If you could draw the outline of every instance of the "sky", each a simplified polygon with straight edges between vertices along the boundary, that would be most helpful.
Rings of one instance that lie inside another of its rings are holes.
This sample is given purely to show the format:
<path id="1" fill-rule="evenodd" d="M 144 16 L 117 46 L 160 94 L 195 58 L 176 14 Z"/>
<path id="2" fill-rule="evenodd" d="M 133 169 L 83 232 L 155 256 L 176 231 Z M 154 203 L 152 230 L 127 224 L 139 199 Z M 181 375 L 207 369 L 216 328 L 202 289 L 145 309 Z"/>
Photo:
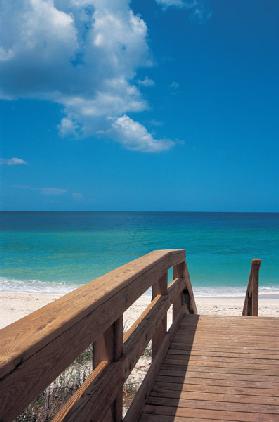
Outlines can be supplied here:
<path id="1" fill-rule="evenodd" d="M 1 210 L 121 210 L 234 211 L 279 212 L 279 2 L 275 0 L 131 0 L 0 0 L 0 152 Z"/>

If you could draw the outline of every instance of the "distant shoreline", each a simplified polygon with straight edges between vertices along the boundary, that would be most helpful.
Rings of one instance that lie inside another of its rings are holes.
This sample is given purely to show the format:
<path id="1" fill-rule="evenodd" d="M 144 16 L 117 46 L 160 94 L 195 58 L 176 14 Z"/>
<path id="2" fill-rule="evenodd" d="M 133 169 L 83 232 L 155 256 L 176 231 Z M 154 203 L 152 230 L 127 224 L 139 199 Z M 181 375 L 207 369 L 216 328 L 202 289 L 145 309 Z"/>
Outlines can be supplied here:
<path id="1" fill-rule="evenodd" d="M 143 213 L 141 214 L 154 213 L 158 214 L 161 213 L 179 213 L 200 214 L 258 214 L 279 214 L 279 211 L 209 211 L 175 210 L 142 210 L 144 211 L 136 210 L 0 210 L 0 213 Z"/>
<path id="2" fill-rule="evenodd" d="M 49 282 L 38 280 L 17 280 L 10 278 L 0 276 L 0 293 L 22 293 L 39 294 L 62 295 L 66 294 L 85 284 L 94 280 L 90 280 L 86 283 Z M 192 282 L 195 295 L 195 297 L 203 298 L 244 298 L 246 293 L 246 286 L 233 286 L 227 285 L 221 286 L 219 285 L 197 286 Z M 263 299 L 279 299 L 279 286 L 268 286 L 259 285 L 259 297 Z"/>
<path id="3" fill-rule="evenodd" d="M 6 292 L 0 291 L 0 329 L 10 324 L 36 310 L 64 295 L 62 293 L 58 294 L 42 292 Z M 196 301 L 199 313 L 211 315 L 241 315 L 244 301 L 244 297 L 200 297 L 196 296 Z M 145 308 L 150 301 L 150 295 L 144 294 L 124 313 L 124 325 L 126 329 L 138 318 L 140 314 Z M 266 296 L 259 298 L 259 315 L 264 316 L 274 316 L 279 317 L 279 296 L 275 295 L 271 298 Z"/>

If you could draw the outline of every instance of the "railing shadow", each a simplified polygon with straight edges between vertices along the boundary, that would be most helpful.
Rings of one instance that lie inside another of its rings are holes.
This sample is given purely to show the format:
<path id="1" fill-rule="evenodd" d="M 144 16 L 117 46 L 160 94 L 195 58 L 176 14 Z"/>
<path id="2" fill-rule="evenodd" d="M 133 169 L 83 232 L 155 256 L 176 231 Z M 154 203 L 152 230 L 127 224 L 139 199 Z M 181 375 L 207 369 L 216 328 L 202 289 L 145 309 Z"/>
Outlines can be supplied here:
<path id="1" fill-rule="evenodd" d="M 163 422 L 171 422 L 175 420 L 176 416 L 176 411 L 179 406 L 180 400 L 187 400 L 187 392 L 192 390 L 188 386 L 188 369 L 196 331 L 199 319 L 199 315 L 185 315 L 180 324 L 172 340 L 169 348 L 160 368 L 160 370 L 155 380 L 152 390 L 147 399 L 145 409 L 140 422 L 151 421 L 152 415 L 160 416 Z"/>

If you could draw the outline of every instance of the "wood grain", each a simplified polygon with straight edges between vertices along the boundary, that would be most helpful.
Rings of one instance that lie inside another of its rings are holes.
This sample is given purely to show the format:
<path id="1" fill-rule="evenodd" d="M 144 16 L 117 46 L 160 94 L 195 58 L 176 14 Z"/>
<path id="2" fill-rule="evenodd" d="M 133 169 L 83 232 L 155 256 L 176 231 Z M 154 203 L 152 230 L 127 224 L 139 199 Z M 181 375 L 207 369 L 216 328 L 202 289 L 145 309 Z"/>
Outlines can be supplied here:
<path id="1" fill-rule="evenodd" d="M 152 388 L 155 378 L 160 368 L 161 363 L 167 351 L 172 338 L 184 314 L 183 308 L 179 313 L 176 318 L 171 327 L 165 336 L 161 346 L 149 369 L 147 374 L 137 393 L 135 398 L 126 415 L 123 422 L 132 422 L 137 421 L 140 415 L 145 402 L 147 396 Z"/>
<path id="2" fill-rule="evenodd" d="M 148 421 L 203 420 L 264 421 L 279 421 L 279 362 L 278 345 L 279 323 L 278 318 L 248 317 L 221 317 L 185 315 L 181 321 L 170 343 L 168 350 L 155 378 L 150 392 L 146 398 L 140 421 Z"/>
<path id="3" fill-rule="evenodd" d="M 261 260 L 259 259 L 253 259 L 251 263 L 251 269 L 247 288 L 246 293 L 242 315 L 245 316 L 258 316 L 258 295 L 259 275 L 259 271 L 261 264 Z"/>
<path id="4" fill-rule="evenodd" d="M 106 387 L 102 379 L 98 382 L 101 383 L 96 390 L 96 380 L 94 376 L 91 381 L 86 381 L 67 403 L 63 407 L 56 418 L 54 422 L 68 421 L 72 421 L 76 418 L 83 418 L 92 413 L 96 416 L 98 413 L 108 421 L 111 416 L 115 422 L 120 414 L 112 405 L 116 401 L 120 409 L 120 395 L 117 390 L 127 378 L 147 344 L 154 334 L 164 315 L 174 299 L 184 289 L 184 280 L 178 279 L 173 281 L 166 291 L 167 294 L 163 296 L 157 295 L 142 314 L 125 334 L 122 357 L 119 355 L 119 361 L 116 366 L 109 366 L 104 373 L 109 392 L 105 391 L 101 397 L 99 390 Z M 106 350 L 105 341 L 102 339 L 102 345 L 95 359 L 95 364 L 101 365 L 96 358 L 102 363 L 106 363 L 112 359 L 113 355 Z M 115 377 L 112 373 L 113 369 L 118 373 L 120 367 L 122 376 Z M 110 351 L 112 342 L 109 341 L 107 346 Z M 95 400 L 99 400 L 96 408 Z M 98 390 L 98 396 L 96 395 Z"/>
<path id="5" fill-rule="evenodd" d="M 101 336 L 123 313 L 130 305 L 166 272 L 168 268 L 181 262 L 185 259 L 185 252 L 181 250 L 164 250 L 152 252 L 117 269 L 70 293 L 0 331 L 0 415 L 10 420 L 26 407 L 54 379 L 87 347 Z"/>
<path id="6" fill-rule="evenodd" d="M 154 334 L 152 338 L 152 358 L 156 358 L 155 357 L 162 343 L 164 337 L 167 330 L 167 312 L 165 312 L 165 313 L 162 317 L 159 323 L 156 331 L 154 331 Z M 167 284 L 168 280 L 168 276 L 166 272 L 158 281 L 159 282 L 154 283 L 152 287 L 152 299 L 156 298 L 157 295 L 162 296 L 166 296 L 168 293 Z M 181 294 L 180 292 L 177 296 Z"/>

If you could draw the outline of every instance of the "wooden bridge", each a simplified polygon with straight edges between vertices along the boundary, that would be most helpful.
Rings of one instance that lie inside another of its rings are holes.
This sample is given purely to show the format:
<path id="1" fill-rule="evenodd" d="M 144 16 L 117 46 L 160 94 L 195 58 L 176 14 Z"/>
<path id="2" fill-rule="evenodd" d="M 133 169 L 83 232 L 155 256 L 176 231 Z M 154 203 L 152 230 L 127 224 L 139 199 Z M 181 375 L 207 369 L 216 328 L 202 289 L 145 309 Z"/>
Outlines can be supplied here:
<path id="1" fill-rule="evenodd" d="M 152 339 L 152 363 L 124 419 L 125 422 L 213 421 L 279 421 L 279 325 L 277 319 L 253 316 L 258 314 L 258 280 L 259 260 L 253 260 L 243 312 L 244 316 L 230 317 L 198 316 L 183 250 L 162 250 L 153 252 L 121 267 L 81 287 L 0 331 L 0 422 L 12 421 L 64 370 L 90 345 L 94 344 L 94 369 L 87 379 L 57 413 L 52 421 L 91 421 L 118 422 L 123 420 L 123 385 L 149 341 Z M 123 334 L 123 312 L 152 285 L 152 301 L 143 313 L 128 331 Z M 167 330 L 167 311 L 173 304 L 173 323 Z M 168 270 L 173 267 L 173 281 L 168 285 Z"/>

